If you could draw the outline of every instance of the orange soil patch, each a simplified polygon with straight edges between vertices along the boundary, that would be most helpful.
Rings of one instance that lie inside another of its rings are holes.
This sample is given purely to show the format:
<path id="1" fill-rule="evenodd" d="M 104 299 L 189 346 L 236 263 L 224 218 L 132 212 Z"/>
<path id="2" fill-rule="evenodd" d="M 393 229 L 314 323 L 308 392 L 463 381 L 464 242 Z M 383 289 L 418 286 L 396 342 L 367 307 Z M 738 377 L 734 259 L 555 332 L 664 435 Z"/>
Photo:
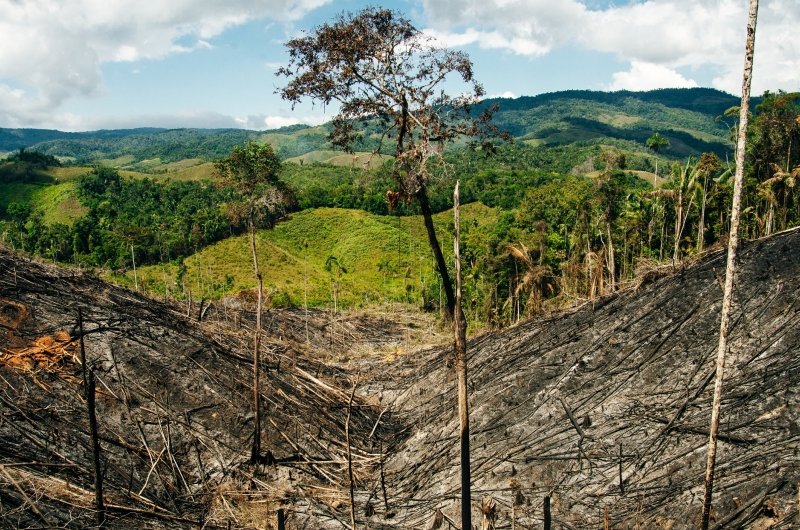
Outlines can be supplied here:
<path id="1" fill-rule="evenodd" d="M 22 327 L 29 319 L 31 314 L 29 308 L 23 304 L 0 298 L 0 365 L 16 370 L 34 373 L 40 372 L 55 373 L 72 377 L 74 369 L 72 365 L 77 364 L 78 354 L 78 345 L 67 331 L 63 330 L 57 331 L 51 335 L 42 335 L 31 338 L 26 337 L 20 332 Z"/>

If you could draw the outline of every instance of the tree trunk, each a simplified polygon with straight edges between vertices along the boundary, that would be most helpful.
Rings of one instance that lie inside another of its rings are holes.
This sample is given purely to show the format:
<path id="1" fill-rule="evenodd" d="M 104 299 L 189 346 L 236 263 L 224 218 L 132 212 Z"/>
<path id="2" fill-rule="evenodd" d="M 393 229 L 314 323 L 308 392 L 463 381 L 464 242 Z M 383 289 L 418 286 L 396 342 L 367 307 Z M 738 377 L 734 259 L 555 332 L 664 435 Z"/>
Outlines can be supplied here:
<path id="1" fill-rule="evenodd" d="M 426 189 L 423 185 L 416 194 L 421 210 L 431 249 L 433 253 L 443 286 L 447 304 L 445 315 L 449 321 L 453 321 L 454 310 L 456 303 L 453 287 L 447 268 L 446 264 L 435 230 L 432 218 L 432 214 Z"/>
<path id="2" fill-rule="evenodd" d="M 614 292 L 616 288 L 616 284 L 615 271 L 616 273 L 615 255 L 612 237 L 611 228 L 611 223 L 609 219 L 606 222 L 608 242 L 608 264 L 610 283 L 610 291 Z"/>
<path id="3" fill-rule="evenodd" d="M 85 352 L 82 311 L 79 307 L 78 312 L 80 360 L 81 360 L 84 387 L 87 404 L 93 459 L 95 495 L 95 512 L 97 527 L 102 529 L 105 525 L 105 509 L 103 491 L 103 481 L 98 428 L 95 405 L 95 380 L 93 370 L 88 368 Z"/>
<path id="4" fill-rule="evenodd" d="M 354 381 L 347 408 L 347 414 L 345 422 L 345 432 L 347 452 L 348 477 L 349 487 L 351 530 L 356 530 L 355 502 L 354 487 L 355 487 L 352 460 L 352 453 L 350 433 L 350 425 L 353 403 L 358 381 L 358 376 Z"/>
<path id="5" fill-rule="evenodd" d="M 471 530 L 471 485 L 469 433 L 469 420 L 467 386 L 466 331 L 466 323 L 462 308 L 461 299 L 460 230 L 459 184 L 457 181 L 454 193 L 454 221 L 455 229 L 454 250 L 456 275 L 454 333 L 455 331 L 455 361 L 458 383 L 458 408 L 460 427 L 460 438 L 461 488 L 462 495 L 461 514 L 461 529 Z"/>
<path id="6" fill-rule="evenodd" d="M 657 154 L 656 152 L 655 169 L 653 184 L 654 189 L 655 189 L 657 185 L 658 169 L 658 161 Z"/>
<path id="7" fill-rule="evenodd" d="M 255 227 L 251 219 L 249 224 L 250 242 L 253 260 L 254 273 L 257 281 L 257 298 L 256 321 L 254 335 L 253 364 L 253 395 L 254 423 L 253 442 L 250 460 L 251 464 L 257 464 L 260 458 L 261 450 L 261 414 L 260 391 L 260 351 L 261 329 L 261 319 L 263 299 L 263 280 L 260 272 L 256 248 Z"/>
<path id="8" fill-rule="evenodd" d="M 697 248 L 697 252 L 700 253 L 703 251 L 704 245 L 705 219 L 706 206 L 707 196 L 707 192 L 708 176 L 706 176 L 703 186 L 702 202 L 700 216 L 698 225 Z"/>
<path id="9" fill-rule="evenodd" d="M 750 0 L 743 78 L 742 99 L 740 110 L 739 129 L 737 141 L 736 166 L 731 214 L 731 227 L 729 239 L 725 281 L 721 313 L 719 343 L 716 361 L 716 370 L 706 467 L 704 500 L 701 527 L 705 530 L 709 527 L 715 465 L 717 436 L 719 428 L 719 420 L 722 389 L 732 293 L 736 264 L 736 255 L 738 248 L 738 233 L 740 213 L 749 104 L 758 8 L 758 0 Z"/>
<path id="10" fill-rule="evenodd" d="M 135 289 L 138 293 L 139 288 L 138 287 L 138 281 L 136 265 L 135 259 L 134 248 L 133 244 L 131 244 L 131 249 L 132 263 L 134 275 Z"/>
<path id="11" fill-rule="evenodd" d="M 679 190 L 677 195 L 676 206 L 675 232 L 674 241 L 673 265 L 677 264 L 680 260 L 680 244 L 683 222 L 683 197 L 682 190 Z"/>

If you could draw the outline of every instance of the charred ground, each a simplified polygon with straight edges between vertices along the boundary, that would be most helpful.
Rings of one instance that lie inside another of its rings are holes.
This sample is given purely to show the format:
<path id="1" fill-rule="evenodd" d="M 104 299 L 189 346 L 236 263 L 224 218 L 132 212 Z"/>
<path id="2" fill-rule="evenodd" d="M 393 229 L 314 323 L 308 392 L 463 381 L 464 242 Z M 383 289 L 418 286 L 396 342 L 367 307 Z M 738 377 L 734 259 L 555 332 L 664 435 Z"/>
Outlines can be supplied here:
<path id="1" fill-rule="evenodd" d="M 94 525 L 91 450 L 77 351 L 77 309 L 83 309 L 87 355 L 98 376 L 97 403 L 109 524 L 112 528 L 271 527 L 278 506 L 289 512 L 288 528 L 349 528 L 346 423 L 349 411 L 358 524 L 374 528 L 446 528 L 457 512 L 458 449 L 450 347 L 446 345 L 407 353 L 410 336 L 447 342 L 442 334 L 430 336 L 427 322 L 299 311 L 270 313 L 264 351 L 266 423 L 262 465 L 249 466 L 251 313 L 242 307 L 187 308 L 155 301 L 76 272 L 36 263 L 0 250 L 0 512 L 3 528 Z M 482 498 L 496 528 L 540 528 L 544 495 L 551 497 L 556 528 L 602 528 L 606 517 L 613 528 L 691 528 L 699 521 L 724 257 L 719 252 L 632 291 L 469 341 L 473 441 L 473 485 L 476 515 Z M 744 244 L 735 295 L 734 318 L 724 393 L 714 514 L 719 528 L 796 528 L 800 473 L 800 323 L 800 231 Z M 352 408 L 347 406 L 355 380 L 358 384 Z"/>

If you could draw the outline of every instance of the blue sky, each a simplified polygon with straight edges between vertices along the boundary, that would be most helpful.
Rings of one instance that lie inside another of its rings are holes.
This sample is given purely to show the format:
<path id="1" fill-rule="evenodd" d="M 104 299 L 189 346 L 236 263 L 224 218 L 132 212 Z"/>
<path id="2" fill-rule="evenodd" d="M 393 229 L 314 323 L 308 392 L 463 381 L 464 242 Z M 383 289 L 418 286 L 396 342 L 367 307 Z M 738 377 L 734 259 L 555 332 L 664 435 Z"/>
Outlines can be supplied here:
<path id="1" fill-rule="evenodd" d="M 36 127 L 75 130 L 148 126 L 169 127 L 241 127 L 265 129 L 293 123 L 318 123 L 331 118 L 333 110 L 306 105 L 292 110 L 274 92 L 283 82 L 273 74 L 286 59 L 283 42 L 346 11 L 354 11 L 377 3 L 352 0 L 174 0 L 167 3 L 144 3 L 133 0 L 0 0 L 0 35 L 4 35 L 0 56 L 0 127 Z M 462 49 L 471 55 L 477 76 L 489 95 L 514 97 L 568 89 L 608 90 L 700 86 L 714 87 L 735 94 L 740 91 L 747 0 L 651 0 L 647 1 L 567 0 L 395 0 L 379 4 L 403 12 L 420 28 L 446 46 Z M 795 35 L 800 23 L 800 0 L 761 0 L 753 89 L 756 94 L 768 90 L 800 91 L 800 42 Z"/>

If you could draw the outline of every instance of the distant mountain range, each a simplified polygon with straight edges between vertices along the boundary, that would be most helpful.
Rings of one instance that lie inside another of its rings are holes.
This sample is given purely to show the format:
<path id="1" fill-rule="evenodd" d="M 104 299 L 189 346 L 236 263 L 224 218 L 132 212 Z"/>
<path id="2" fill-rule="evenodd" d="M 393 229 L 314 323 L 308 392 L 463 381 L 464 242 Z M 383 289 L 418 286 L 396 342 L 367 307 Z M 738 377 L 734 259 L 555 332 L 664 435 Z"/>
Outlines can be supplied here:
<path id="1" fill-rule="evenodd" d="M 643 92 L 605 92 L 578 90 L 564 91 L 513 99 L 488 99 L 482 105 L 500 104 L 495 119 L 496 124 L 520 141 L 533 146 L 562 146 L 574 144 L 610 144 L 633 150 L 644 149 L 645 140 L 656 131 L 669 139 L 671 146 L 663 155 L 678 158 L 710 151 L 720 154 L 731 151 L 730 131 L 733 121 L 721 119 L 726 109 L 739 104 L 739 98 L 707 87 L 686 89 L 666 89 Z M 297 125 L 274 130 L 260 131 L 237 129 L 170 129 L 146 128 L 76 132 L 62 132 L 57 130 L 0 128 L 0 153 L 25 148 L 56 156 L 73 163 L 112 162 L 123 157 L 128 164 L 157 158 L 166 163 L 186 159 L 212 160 L 225 156 L 233 146 L 249 140 L 260 140 L 270 142 L 285 159 L 328 148 L 326 126 L 312 127 Z M 373 148 L 367 139 L 364 150 Z"/>

